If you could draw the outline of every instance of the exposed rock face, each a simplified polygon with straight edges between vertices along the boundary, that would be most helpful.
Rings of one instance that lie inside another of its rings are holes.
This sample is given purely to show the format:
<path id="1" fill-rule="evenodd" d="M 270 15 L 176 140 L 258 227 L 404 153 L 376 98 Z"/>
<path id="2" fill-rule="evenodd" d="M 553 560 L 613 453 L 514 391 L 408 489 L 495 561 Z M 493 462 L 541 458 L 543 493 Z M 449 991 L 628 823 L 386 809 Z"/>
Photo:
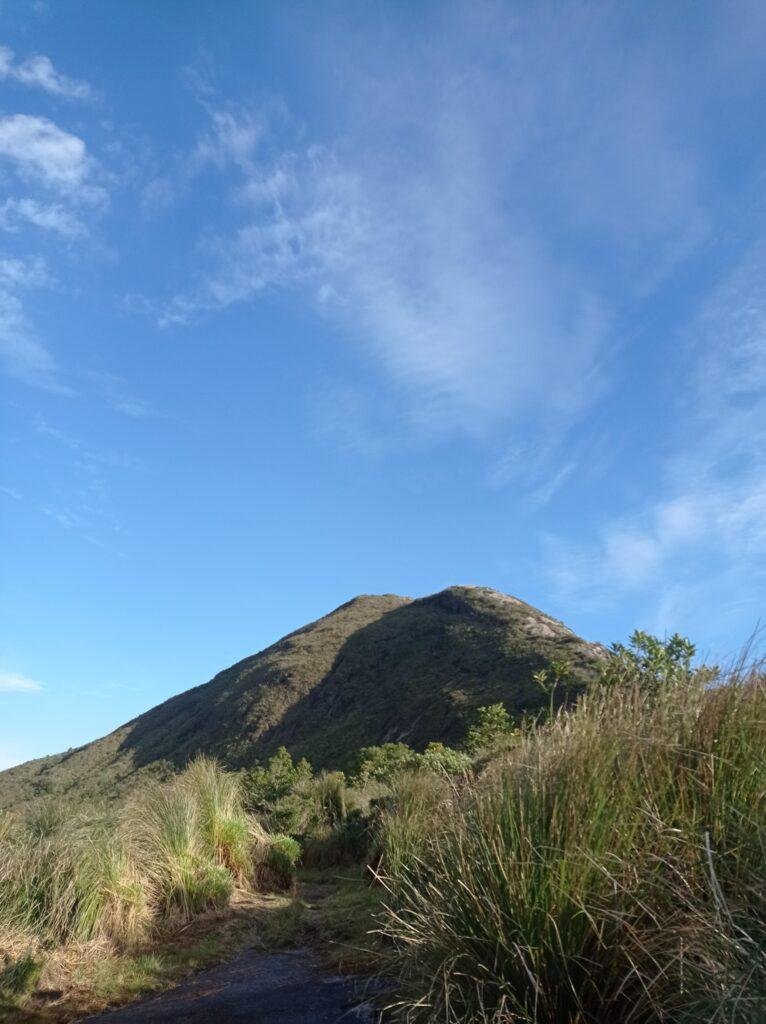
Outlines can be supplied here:
<path id="1" fill-rule="evenodd" d="M 162 776 L 183 767 L 197 753 L 213 754 L 232 767 L 245 767 L 284 744 L 297 756 L 307 756 L 316 767 L 344 767 L 359 746 L 399 739 L 420 748 L 433 739 L 456 743 L 465 735 L 466 723 L 478 706 L 502 700 L 512 713 L 536 708 L 546 699 L 531 676 L 554 660 L 567 660 L 584 685 L 606 653 L 601 646 L 584 641 L 559 622 L 518 599 L 487 588 L 456 586 L 416 601 L 395 595 L 361 596 L 218 674 L 211 681 L 172 698 L 99 740 L 67 753 L 31 762 L 0 774 L 0 808 L 48 792 L 112 796 L 122 794 L 148 775 Z"/>

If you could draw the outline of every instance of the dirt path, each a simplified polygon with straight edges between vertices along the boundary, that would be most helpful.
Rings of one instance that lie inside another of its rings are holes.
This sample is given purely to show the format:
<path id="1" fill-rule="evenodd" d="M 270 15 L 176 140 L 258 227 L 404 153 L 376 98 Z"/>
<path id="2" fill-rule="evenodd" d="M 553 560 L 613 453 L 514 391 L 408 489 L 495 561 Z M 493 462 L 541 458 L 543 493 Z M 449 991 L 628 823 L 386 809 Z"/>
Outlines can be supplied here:
<path id="1" fill-rule="evenodd" d="M 199 973 L 193 979 L 158 995 L 110 1012 L 86 1018 L 83 1024 L 150 1024 L 176 1021 L 180 1024 L 229 1024 L 235 1022 L 251 1022 L 255 1024 L 336 1024 L 340 1022 L 374 1022 L 376 1014 L 369 1000 L 370 986 L 362 979 L 329 973 L 320 967 L 311 951 L 304 947 L 270 954 L 246 949 L 228 962 Z"/>
<path id="2" fill-rule="evenodd" d="M 305 942 L 311 942 L 316 950 L 325 951 L 339 940 L 348 939 L 348 922 L 361 920 L 364 932 L 364 907 L 357 902 L 369 898 L 369 886 L 357 884 L 344 892 L 342 879 L 325 877 L 313 882 L 301 882 L 295 901 L 287 907 L 301 906 L 299 919 L 292 918 L 290 940 L 299 943 L 292 948 L 269 949 L 268 924 L 280 910 L 261 900 L 243 897 L 237 903 L 238 920 L 249 919 L 250 925 L 237 953 L 226 961 L 203 970 L 167 990 L 118 1008 L 80 1019 L 80 1024 L 156 1024 L 167 1021 L 182 1024 L 249 1022 L 256 1024 L 325 1024 L 373 1022 L 378 1018 L 370 998 L 384 986 L 358 975 L 334 973 Z M 355 969 L 364 971 L 368 965 L 360 963 Z"/>

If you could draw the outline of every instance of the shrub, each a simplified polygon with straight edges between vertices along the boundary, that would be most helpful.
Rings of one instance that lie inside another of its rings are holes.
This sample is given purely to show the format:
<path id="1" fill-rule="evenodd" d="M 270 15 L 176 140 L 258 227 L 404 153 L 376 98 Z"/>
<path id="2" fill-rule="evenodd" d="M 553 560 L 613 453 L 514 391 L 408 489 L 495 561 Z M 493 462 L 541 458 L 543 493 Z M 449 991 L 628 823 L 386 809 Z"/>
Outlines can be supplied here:
<path id="1" fill-rule="evenodd" d="M 355 785 L 363 786 L 371 781 L 388 783 L 400 772 L 416 768 L 418 763 L 418 755 L 404 743 L 391 743 L 374 746 L 368 746 L 360 749 L 357 759 L 355 774 Z"/>
<path id="2" fill-rule="evenodd" d="M 271 882 L 279 888 L 288 889 L 294 884 L 297 866 L 301 855 L 301 846 L 293 837 L 285 835 L 276 835 L 271 838 L 269 843 L 266 864 Z"/>
<path id="3" fill-rule="evenodd" d="M 303 790 L 312 780 L 312 768 L 305 758 L 295 763 L 287 749 L 282 745 L 266 764 L 258 764 L 244 773 L 243 788 L 246 809 L 262 817 L 270 830 L 296 834 L 304 830 L 307 818 L 311 810 L 311 802 Z"/>
<path id="4" fill-rule="evenodd" d="M 432 772 L 449 776 L 463 773 L 471 769 L 472 761 L 470 756 L 464 752 L 447 746 L 439 742 L 430 742 L 420 757 L 419 765 Z"/>
<path id="5" fill-rule="evenodd" d="M 575 709 L 561 710 L 546 724 L 526 726 L 498 769 L 500 784 L 474 786 L 451 810 L 442 802 L 413 829 L 401 809 L 385 822 L 383 867 L 392 902 L 383 925 L 400 961 L 404 990 L 399 1012 L 408 1019 L 579 1024 L 608 1024 L 619 1019 L 644 1024 L 763 1020 L 766 1003 L 766 758 L 766 681 L 758 672 L 710 690 L 708 675 L 690 669 L 659 675 L 641 663 L 627 666 L 619 685 L 596 687 Z"/>
<path id="6" fill-rule="evenodd" d="M 476 721 L 469 729 L 465 744 L 466 750 L 473 755 L 493 747 L 501 739 L 509 735 L 515 727 L 505 706 L 501 702 L 481 707 L 477 709 Z"/>

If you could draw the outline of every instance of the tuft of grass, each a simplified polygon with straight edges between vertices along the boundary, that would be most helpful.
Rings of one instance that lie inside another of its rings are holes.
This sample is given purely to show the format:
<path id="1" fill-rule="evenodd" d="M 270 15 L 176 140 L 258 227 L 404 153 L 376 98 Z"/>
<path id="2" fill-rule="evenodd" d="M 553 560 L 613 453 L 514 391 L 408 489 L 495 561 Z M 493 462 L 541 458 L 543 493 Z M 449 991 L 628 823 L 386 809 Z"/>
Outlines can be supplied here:
<path id="1" fill-rule="evenodd" d="M 559 711 L 547 724 L 522 728 L 504 759 L 452 804 L 412 800 L 383 820 L 383 868 L 390 901 L 383 922 L 383 937 L 394 945 L 404 991 L 396 1011 L 405 1020 L 539 1024 L 610 1024 L 617 1019 L 635 1024 L 690 1024 L 697 1021 L 753 1024 L 766 1018 L 766 683 L 762 671 L 741 672 L 710 687 L 710 673 L 687 671 L 670 682 L 645 687 L 640 672 L 626 671 L 618 686 L 596 688 L 573 709 Z"/>
<path id="2" fill-rule="evenodd" d="M 183 786 L 195 802 L 198 827 L 207 853 L 239 880 L 243 880 L 251 874 L 253 866 L 251 852 L 251 821 L 244 808 L 240 779 L 236 776 L 224 771 L 215 759 L 200 756 L 190 764 L 183 776 Z"/>
<path id="3" fill-rule="evenodd" d="M 0 815 L 0 964 L 4 963 L 3 988 L 15 992 L 30 973 L 32 961 L 66 977 L 68 967 L 84 960 L 116 962 L 116 958 L 146 946 L 171 919 L 186 921 L 205 910 L 222 908 L 229 903 L 236 883 L 246 888 L 254 875 L 254 861 L 267 859 L 270 841 L 257 821 L 243 810 L 239 780 L 209 759 L 200 759 L 172 781 L 151 784 L 120 810 L 106 815 L 95 808 L 77 810 L 51 801 L 36 804 L 26 819 Z"/>
<path id="4" fill-rule="evenodd" d="M 439 830 L 452 820 L 449 811 L 455 791 L 445 774 L 422 770 L 413 772 L 403 772 L 392 778 L 390 793 L 379 802 L 374 845 L 375 859 L 379 862 L 391 885 L 405 870 L 418 862 L 419 854 L 434 836 L 434 830 Z"/>
<path id="5" fill-rule="evenodd" d="M 301 855 L 301 847 L 299 842 L 292 837 L 285 835 L 277 835 L 270 838 L 265 859 L 265 869 L 269 880 L 272 886 L 283 889 L 291 889 L 295 884 L 297 866 Z"/>
<path id="6" fill-rule="evenodd" d="M 132 806 L 125 827 L 131 845 L 136 850 L 142 872 L 147 880 L 159 913 L 165 915 L 176 913 L 186 920 L 207 908 L 226 904 L 233 890 L 233 879 L 227 868 L 216 860 L 193 787 L 183 776 L 169 784 L 156 784 L 146 788 Z"/>

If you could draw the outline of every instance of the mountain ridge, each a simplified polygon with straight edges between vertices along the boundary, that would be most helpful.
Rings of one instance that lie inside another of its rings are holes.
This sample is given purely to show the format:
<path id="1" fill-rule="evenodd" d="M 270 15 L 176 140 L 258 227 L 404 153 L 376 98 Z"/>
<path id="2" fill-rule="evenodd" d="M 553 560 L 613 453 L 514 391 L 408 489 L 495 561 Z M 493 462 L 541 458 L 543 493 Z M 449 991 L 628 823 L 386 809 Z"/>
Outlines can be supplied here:
<path id="1" fill-rule="evenodd" d="M 294 756 L 305 756 L 318 768 L 345 768 L 359 746 L 399 739 L 419 749 L 431 740 L 458 743 L 475 708 L 501 699 L 513 714 L 540 707 L 544 698 L 531 675 L 554 660 L 567 660 L 584 685 L 595 672 L 606 650 L 579 638 L 560 621 L 510 595 L 482 587 L 454 586 L 417 599 L 392 594 L 359 595 L 216 674 L 212 679 L 172 697 L 91 743 L 0 772 L 0 808 L 51 793 L 78 796 L 120 796 L 149 777 L 165 777 L 179 770 L 197 753 L 212 754 L 234 769 L 246 767 L 285 744 Z"/>

